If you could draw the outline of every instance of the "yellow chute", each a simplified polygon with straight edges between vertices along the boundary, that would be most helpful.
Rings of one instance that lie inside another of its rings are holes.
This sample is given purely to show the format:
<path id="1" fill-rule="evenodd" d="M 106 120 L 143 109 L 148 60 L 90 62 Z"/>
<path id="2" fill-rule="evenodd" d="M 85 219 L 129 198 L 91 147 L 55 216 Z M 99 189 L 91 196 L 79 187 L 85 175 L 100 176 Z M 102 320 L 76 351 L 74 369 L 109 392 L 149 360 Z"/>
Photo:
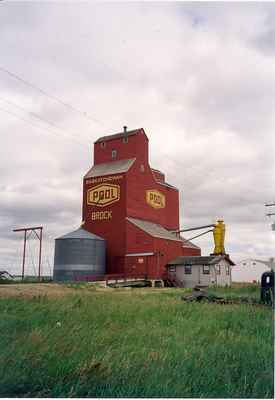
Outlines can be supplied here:
<path id="1" fill-rule="evenodd" d="M 225 240 L 225 225 L 223 220 L 218 220 L 214 227 L 213 233 L 215 246 L 213 254 L 216 255 L 225 254 L 224 242 Z"/>

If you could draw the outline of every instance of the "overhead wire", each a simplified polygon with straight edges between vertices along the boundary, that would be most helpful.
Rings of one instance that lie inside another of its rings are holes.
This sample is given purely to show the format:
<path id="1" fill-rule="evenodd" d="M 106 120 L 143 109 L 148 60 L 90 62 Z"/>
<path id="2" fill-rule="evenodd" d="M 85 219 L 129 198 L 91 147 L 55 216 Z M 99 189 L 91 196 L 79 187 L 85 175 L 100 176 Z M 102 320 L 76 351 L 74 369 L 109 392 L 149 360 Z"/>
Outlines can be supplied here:
<path id="1" fill-rule="evenodd" d="M 65 132 L 59 127 L 52 122 L 47 120 L 47 119 L 41 117 L 37 114 L 33 112 L 28 110 L 27 108 L 20 106 L 16 103 L 9 100 L 7 100 L 1 96 L 0 95 L 0 100 L 3 101 L 8 104 L 14 106 L 23 111 L 27 113 L 33 117 L 51 126 L 55 129 L 57 129 L 64 135 L 72 137 L 74 139 L 75 139 L 73 135 L 71 135 L 66 132 Z"/>
<path id="2" fill-rule="evenodd" d="M 64 106 L 88 119 L 101 125 L 106 125 L 94 117 L 93 117 L 85 111 L 83 111 L 68 103 L 60 99 L 56 96 L 52 95 L 46 91 L 22 78 L 18 75 L 12 72 L 7 69 L 0 66 L 0 71 L 4 72 L 13 78 L 21 82 L 35 90 L 36 90 L 45 96 L 63 105 Z"/>
<path id="3" fill-rule="evenodd" d="M 0 110 L 9 114 L 16 118 L 21 120 L 30 125 L 34 126 L 34 127 L 47 132 L 48 133 L 55 133 L 49 130 L 44 127 L 38 126 L 40 125 L 33 124 L 33 122 L 26 119 L 22 117 L 17 115 L 17 114 L 10 111 L 2 108 L 0 106 Z M 79 142 L 74 138 L 70 136 L 71 141 L 72 140 L 76 143 L 81 146 L 87 150 L 87 145 L 86 147 L 83 143 Z M 56 134 L 55 132 L 56 137 L 58 137 Z M 67 137 L 67 138 L 68 139 L 69 137 Z M 67 136 L 69 135 L 65 135 Z"/>

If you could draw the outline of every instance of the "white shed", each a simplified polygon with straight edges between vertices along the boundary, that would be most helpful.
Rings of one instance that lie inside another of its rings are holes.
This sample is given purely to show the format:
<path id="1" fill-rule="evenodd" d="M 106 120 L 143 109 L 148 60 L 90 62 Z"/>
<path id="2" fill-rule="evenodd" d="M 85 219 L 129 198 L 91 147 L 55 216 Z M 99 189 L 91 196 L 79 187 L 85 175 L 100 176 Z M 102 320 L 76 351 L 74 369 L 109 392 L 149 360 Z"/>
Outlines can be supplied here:
<path id="1" fill-rule="evenodd" d="M 247 282 L 251 283 L 256 282 L 260 282 L 262 274 L 265 272 L 275 268 L 274 258 L 270 258 L 269 260 L 249 259 L 241 261 L 235 265 L 232 269 L 232 282 Z"/>
<path id="2" fill-rule="evenodd" d="M 180 256 L 168 263 L 168 275 L 173 281 L 173 279 L 183 287 L 192 288 L 196 286 L 206 286 L 217 285 L 222 286 L 231 285 L 231 269 L 234 264 L 228 255 L 212 256 Z"/>

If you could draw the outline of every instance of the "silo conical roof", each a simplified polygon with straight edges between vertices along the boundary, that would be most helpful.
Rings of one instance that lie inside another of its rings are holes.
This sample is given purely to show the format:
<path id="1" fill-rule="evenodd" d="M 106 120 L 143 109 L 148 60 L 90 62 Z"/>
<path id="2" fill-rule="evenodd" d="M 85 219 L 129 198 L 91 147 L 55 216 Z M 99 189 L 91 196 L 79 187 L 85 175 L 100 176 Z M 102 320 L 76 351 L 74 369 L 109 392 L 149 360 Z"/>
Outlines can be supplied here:
<path id="1" fill-rule="evenodd" d="M 80 228 L 76 230 L 66 234 L 55 239 L 82 239 L 99 240 L 106 240 L 94 234 L 89 232 L 86 230 L 82 228 Z"/>

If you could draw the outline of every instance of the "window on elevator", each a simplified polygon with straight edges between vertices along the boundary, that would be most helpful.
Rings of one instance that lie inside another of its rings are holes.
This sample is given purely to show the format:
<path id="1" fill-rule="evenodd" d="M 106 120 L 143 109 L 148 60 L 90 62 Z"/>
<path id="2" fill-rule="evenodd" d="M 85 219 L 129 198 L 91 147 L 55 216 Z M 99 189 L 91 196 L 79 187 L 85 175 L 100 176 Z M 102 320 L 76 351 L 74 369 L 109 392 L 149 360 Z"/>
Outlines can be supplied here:
<path id="1" fill-rule="evenodd" d="M 112 153 L 112 159 L 115 159 L 117 156 L 117 150 L 113 149 L 111 155 Z"/>

